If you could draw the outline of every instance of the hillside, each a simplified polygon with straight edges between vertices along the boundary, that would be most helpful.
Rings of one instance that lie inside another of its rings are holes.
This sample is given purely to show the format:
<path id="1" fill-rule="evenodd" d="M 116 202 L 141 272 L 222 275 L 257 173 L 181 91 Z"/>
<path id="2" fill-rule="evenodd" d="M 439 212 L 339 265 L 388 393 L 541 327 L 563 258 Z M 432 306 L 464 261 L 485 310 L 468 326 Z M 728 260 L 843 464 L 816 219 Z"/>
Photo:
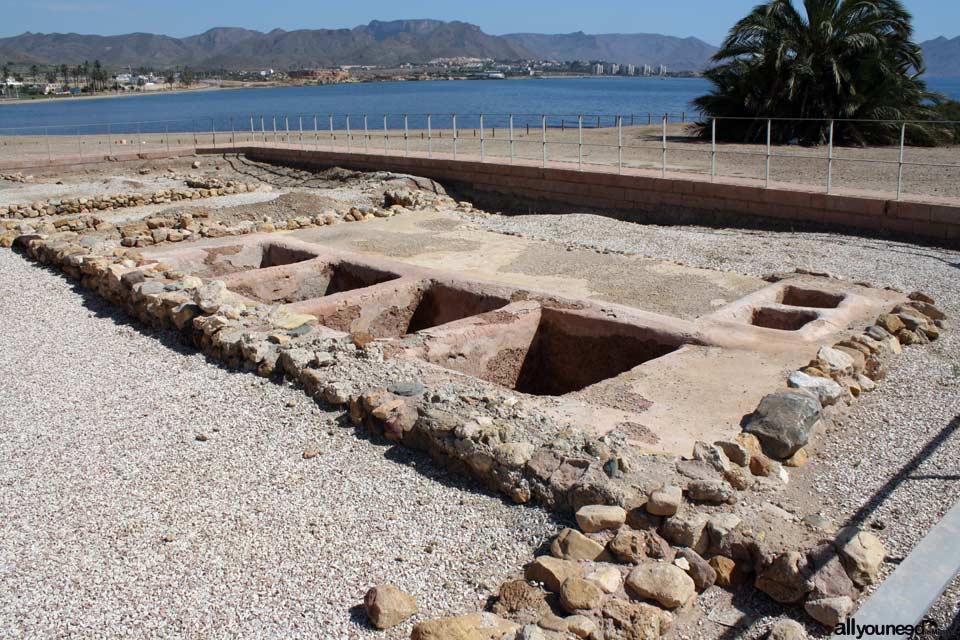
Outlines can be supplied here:
<path id="1" fill-rule="evenodd" d="M 43 64 L 76 64 L 99 59 L 105 65 L 115 67 L 146 65 L 156 67 L 187 65 L 210 68 L 223 67 L 232 69 L 273 67 L 278 68 L 324 66 L 351 64 L 387 65 L 426 62 L 434 58 L 461 56 L 513 60 L 532 57 L 530 52 L 504 38 L 486 34 L 476 26 L 467 23 L 426 20 L 406 20 L 389 22 L 376 21 L 353 29 L 275 30 L 266 33 L 236 28 L 217 28 L 200 35 L 179 39 L 166 36 L 141 33 L 113 36 L 26 33 L 18 36 L 0 39 L 0 52 L 5 52 L 10 60 Z"/>
<path id="2" fill-rule="evenodd" d="M 703 68 L 718 48 L 696 38 L 681 38 L 656 34 L 609 34 L 593 35 L 577 32 L 575 33 L 551 35 L 523 33 L 504 36 L 508 40 L 534 53 L 539 58 L 567 61 L 578 60 L 598 60 L 639 65 L 649 65 L 667 64 L 671 70 L 693 70 Z"/>
<path id="3" fill-rule="evenodd" d="M 960 77 L 960 36 L 950 39 L 941 37 L 921 43 L 927 67 L 927 75 L 942 77 Z"/>

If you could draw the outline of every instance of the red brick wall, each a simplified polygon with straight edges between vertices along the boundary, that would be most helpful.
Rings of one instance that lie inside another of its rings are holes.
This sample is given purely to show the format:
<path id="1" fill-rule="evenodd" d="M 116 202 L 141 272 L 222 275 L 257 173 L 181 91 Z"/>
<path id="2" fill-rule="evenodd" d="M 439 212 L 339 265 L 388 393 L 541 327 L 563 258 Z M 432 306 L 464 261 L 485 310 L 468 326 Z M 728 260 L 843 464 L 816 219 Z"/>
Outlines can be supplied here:
<path id="1" fill-rule="evenodd" d="M 960 206 L 922 203 L 747 186 L 693 180 L 680 177 L 653 178 L 559 168 L 483 163 L 471 160 L 434 159 L 253 147 L 236 150 L 254 159 L 305 166 L 338 166 L 358 170 L 381 170 L 415 174 L 441 181 L 463 183 L 478 191 L 499 193 L 575 206 L 643 212 L 659 210 L 659 218 L 669 217 L 671 208 L 708 214 L 748 215 L 815 225 L 838 226 L 875 233 L 883 230 L 894 236 L 913 236 L 948 245 L 960 245 Z M 220 153 L 224 150 L 208 149 L 199 152 Z"/>

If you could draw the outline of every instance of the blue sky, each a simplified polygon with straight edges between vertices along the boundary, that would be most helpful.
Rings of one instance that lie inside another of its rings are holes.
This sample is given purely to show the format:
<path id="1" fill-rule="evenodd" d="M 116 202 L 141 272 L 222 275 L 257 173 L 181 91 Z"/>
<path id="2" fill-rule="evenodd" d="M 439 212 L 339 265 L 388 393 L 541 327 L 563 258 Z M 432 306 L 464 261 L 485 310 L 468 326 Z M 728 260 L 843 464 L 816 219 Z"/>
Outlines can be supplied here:
<path id="1" fill-rule="evenodd" d="M 731 24 L 756 4 L 758 0 L 684 0 L 677 2 L 658 0 L 605 0 L 595 3 L 567 0 L 487 0 L 476 2 L 369 0 L 351 2 L 324 0 L 232 0 L 225 2 L 198 0 L 0 0 L 0 36 L 16 35 L 25 31 L 95 33 L 108 35 L 140 31 L 178 36 L 194 35 L 214 26 L 238 26 L 260 30 L 352 27 L 374 19 L 431 18 L 468 21 L 480 25 L 487 33 L 498 34 L 520 31 L 563 33 L 581 30 L 590 33 L 649 32 L 698 37 L 717 45 Z M 906 0 L 905 4 L 913 12 L 919 41 L 942 35 L 949 37 L 960 35 L 960 3 L 956 0 Z"/>

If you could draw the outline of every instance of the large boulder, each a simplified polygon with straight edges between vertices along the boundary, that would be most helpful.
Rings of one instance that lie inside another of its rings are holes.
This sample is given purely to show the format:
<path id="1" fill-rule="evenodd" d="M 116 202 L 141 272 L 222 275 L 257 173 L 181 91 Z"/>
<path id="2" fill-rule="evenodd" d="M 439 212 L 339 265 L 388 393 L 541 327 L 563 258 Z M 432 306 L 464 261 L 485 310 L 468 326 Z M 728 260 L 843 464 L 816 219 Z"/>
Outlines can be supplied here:
<path id="1" fill-rule="evenodd" d="M 364 609 L 372 625 L 381 630 L 390 628 L 410 618 L 418 612 L 418 607 L 415 598 L 392 585 L 387 584 L 371 588 L 366 594 L 364 600 Z"/>
<path id="2" fill-rule="evenodd" d="M 808 443 L 810 433 L 821 417 L 821 405 L 815 396 L 803 391 L 782 391 L 765 396 L 743 429 L 756 436 L 767 454 L 779 459 L 788 458 Z"/>
<path id="3" fill-rule="evenodd" d="M 674 609 L 681 606 L 696 596 L 696 588 L 693 579 L 677 566 L 670 564 L 651 562 L 639 566 L 632 570 L 626 580 L 626 584 L 630 591 L 640 597 L 652 600 L 668 609 Z"/>

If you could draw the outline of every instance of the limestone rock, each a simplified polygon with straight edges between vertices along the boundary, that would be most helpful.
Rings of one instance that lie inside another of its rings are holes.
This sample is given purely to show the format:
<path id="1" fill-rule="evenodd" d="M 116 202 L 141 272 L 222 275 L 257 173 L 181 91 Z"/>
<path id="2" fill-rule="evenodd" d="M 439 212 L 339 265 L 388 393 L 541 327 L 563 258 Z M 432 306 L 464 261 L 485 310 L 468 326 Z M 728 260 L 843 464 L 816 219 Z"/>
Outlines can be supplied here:
<path id="1" fill-rule="evenodd" d="M 791 620 L 781 620 L 774 624 L 767 636 L 767 640 L 807 640 L 808 637 L 804 628 L 798 622 Z"/>
<path id="2" fill-rule="evenodd" d="M 623 577 L 619 567 L 607 565 L 598 567 L 587 573 L 584 577 L 584 579 L 594 583 L 606 593 L 610 594 L 617 592 L 622 584 Z"/>
<path id="3" fill-rule="evenodd" d="M 715 504 L 721 504 L 735 501 L 734 492 L 733 488 L 727 483 L 721 480 L 702 480 L 689 482 L 686 489 L 687 496 L 693 501 L 710 503 Z"/>
<path id="4" fill-rule="evenodd" d="M 614 539 L 609 542 L 609 550 L 616 558 L 622 562 L 638 564 L 644 561 L 647 557 L 646 550 L 646 538 L 643 532 L 639 532 L 628 528 L 624 528 L 618 532 Z"/>
<path id="5" fill-rule="evenodd" d="M 666 540 L 676 545 L 690 548 L 700 553 L 704 553 L 709 545 L 709 537 L 706 532 L 707 515 L 692 511 L 684 511 L 666 520 L 660 532 Z"/>
<path id="6" fill-rule="evenodd" d="M 767 454 L 780 459 L 789 457 L 799 449 L 808 443 L 810 433 L 821 417 L 821 407 L 819 401 L 809 393 L 798 391 L 784 391 L 765 396 L 747 424 L 744 430 L 757 436 Z"/>
<path id="7" fill-rule="evenodd" d="M 682 502 L 682 490 L 676 486 L 669 485 L 655 491 L 650 494 L 646 507 L 648 512 L 654 515 L 661 516 L 672 516 L 676 514 Z"/>
<path id="8" fill-rule="evenodd" d="M 816 360 L 819 364 L 821 369 L 828 373 L 836 375 L 840 375 L 852 373 L 854 364 L 853 359 L 846 353 L 834 348 L 825 346 L 818 351 Z"/>
<path id="9" fill-rule="evenodd" d="M 387 584 L 371 588 L 367 593 L 364 599 L 364 607 L 371 624 L 378 629 L 387 629 L 397 625 L 411 617 L 419 611 L 415 598 L 392 585 Z"/>
<path id="10" fill-rule="evenodd" d="M 551 552 L 554 556 L 565 560 L 578 561 L 595 561 L 605 555 L 605 546 L 587 537 L 575 529 L 567 528 L 560 533 L 551 545 Z"/>
<path id="11" fill-rule="evenodd" d="M 810 376 L 801 371 L 795 371 L 788 377 L 788 383 L 790 387 L 807 391 L 815 395 L 823 406 L 829 406 L 835 404 L 844 396 L 844 388 L 831 378 Z"/>
<path id="12" fill-rule="evenodd" d="M 727 588 L 738 585 L 737 565 L 735 561 L 725 556 L 718 555 L 710 558 L 709 563 L 716 573 L 715 584 L 721 587 Z"/>
<path id="13" fill-rule="evenodd" d="M 501 584 L 497 600 L 492 607 L 493 613 L 503 616 L 509 616 L 525 623 L 537 623 L 544 616 L 552 612 L 546 598 L 546 593 L 541 589 L 531 585 L 526 580 L 515 580 Z"/>
<path id="14" fill-rule="evenodd" d="M 693 453 L 694 459 L 705 462 L 721 473 L 728 470 L 730 466 L 730 460 L 720 447 L 703 442 L 696 442 L 694 446 Z"/>
<path id="15" fill-rule="evenodd" d="M 575 517 L 581 530 L 587 533 L 592 533 L 607 530 L 613 530 L 617 529 L 624 524 L 626 517 L 626 511 L 621 507 L 617 506 L 595 505 L 585 506 L 578 510 Z"/>
<path id="16" fill-rule="evenodd" d="M 632 592 L 643 598 L 655 601 L 667 609 L 674 609 L 684 604 L 696 596 L 695 582 L 683 570 L 671 564 L 650 562 L 634 568 L 627 577 L 626 584 Z"/>
<path id="17" fill-rule="evenodd" d="M 579 638 L 590 638 L 595 634 L 598 628 L 595 622 L 587 616 L 577 615 L 567 618 L 567 627 L 568 631 Z"/>
<path id="18" fill-rule="evenodd" d="M 730 461 L 739 466 L 744 467 L 749 464 L 750 452 L 740 442 L 726 441 L 718 441 L 713 444 L 720 448 Z"/>
<path id="19" fill-rule="evenodd" d="M 849 528 L 840 531 L 837 539 L 841 558 L 849 576 L 858 586 L 867 586 L 875 583 L 878 577 L 879 571 L 885 557 L 885 551 L 880 541 L 872 533 Z"/>
<path id="20" fill-rule="evenodd" d="M 776 558 L 772 564 L 761 572 L 757 577 L 754 584 L 757 589 L 764 592 L 777 602 L 784 603 L 793 603 L 802 601 L 808 593 L 812 591 L 813 585 L 806 559 L 799 553 L 792 551 L 781 554 Z"/>
<path id="21" fill-rule="evenodd" d="M 539 556 L 526 569 L 525 574 L 526 580 L 542 583 L 546 589 L 552 592 L 558 592 L 566 580 L 571 577 L 581 577 L 582 569 L 578 563 L 547 556 Z"/>
<path id="22" fill-rule="evenodd" d="M 895 335 L 906 327 L 900 318 L 893 314 L 884 314 L 878 317 L 876 324 L 890 334 Z"/>
<path id="23" fill-rule="evenodd" d="M 567 579 L 560 588 L 560 602 L 564 609 L 570 613 L 593 609 L 599 607 L 604 596 L 603 590 L 593 582 L 575 576 Z"/>
<path id="24" fill-rule="evenodd" d="M 666 633 L 672 625 L 673 617 L 670 613 L 648 603 L 633 603 L 623 600 L 611 599 L 604 606 L 602 611 L 603 619 L 603 637 L 607 640 L 659 640 L 662 634 Z"/>
<path id="25" fill-rule="evenodd" d="M 701 555 L 690 549 L 686 548 L 681 548 L 678 552 L 678 558 L 684 559 L 688 565 L 686 572 L 694 582 L 697 591 L 701 592 L 709 588 L 715 584 L 717 577 L 717 572 Z"/>
<path id="26" fill-rule="evenodd" d="M 508 634 L 516 634 L 521 626 L 490 613 L 473 613 L 461 616 L 437 619 L 419 623 L 415 625 L 410 636 L 411 640 L 499 640 Z"/>
<path id="27" fill-rule="evenodd" d="M 824 598 L 813 600 L 808 600 L 804 605 L 804 610 L 814 619 L 829 629 L 833 629 L 839 624 L 845 621 L 854 607 L 854 602 L 850 597 L 844 596 L 838 596 L 836 597 Z"/>

